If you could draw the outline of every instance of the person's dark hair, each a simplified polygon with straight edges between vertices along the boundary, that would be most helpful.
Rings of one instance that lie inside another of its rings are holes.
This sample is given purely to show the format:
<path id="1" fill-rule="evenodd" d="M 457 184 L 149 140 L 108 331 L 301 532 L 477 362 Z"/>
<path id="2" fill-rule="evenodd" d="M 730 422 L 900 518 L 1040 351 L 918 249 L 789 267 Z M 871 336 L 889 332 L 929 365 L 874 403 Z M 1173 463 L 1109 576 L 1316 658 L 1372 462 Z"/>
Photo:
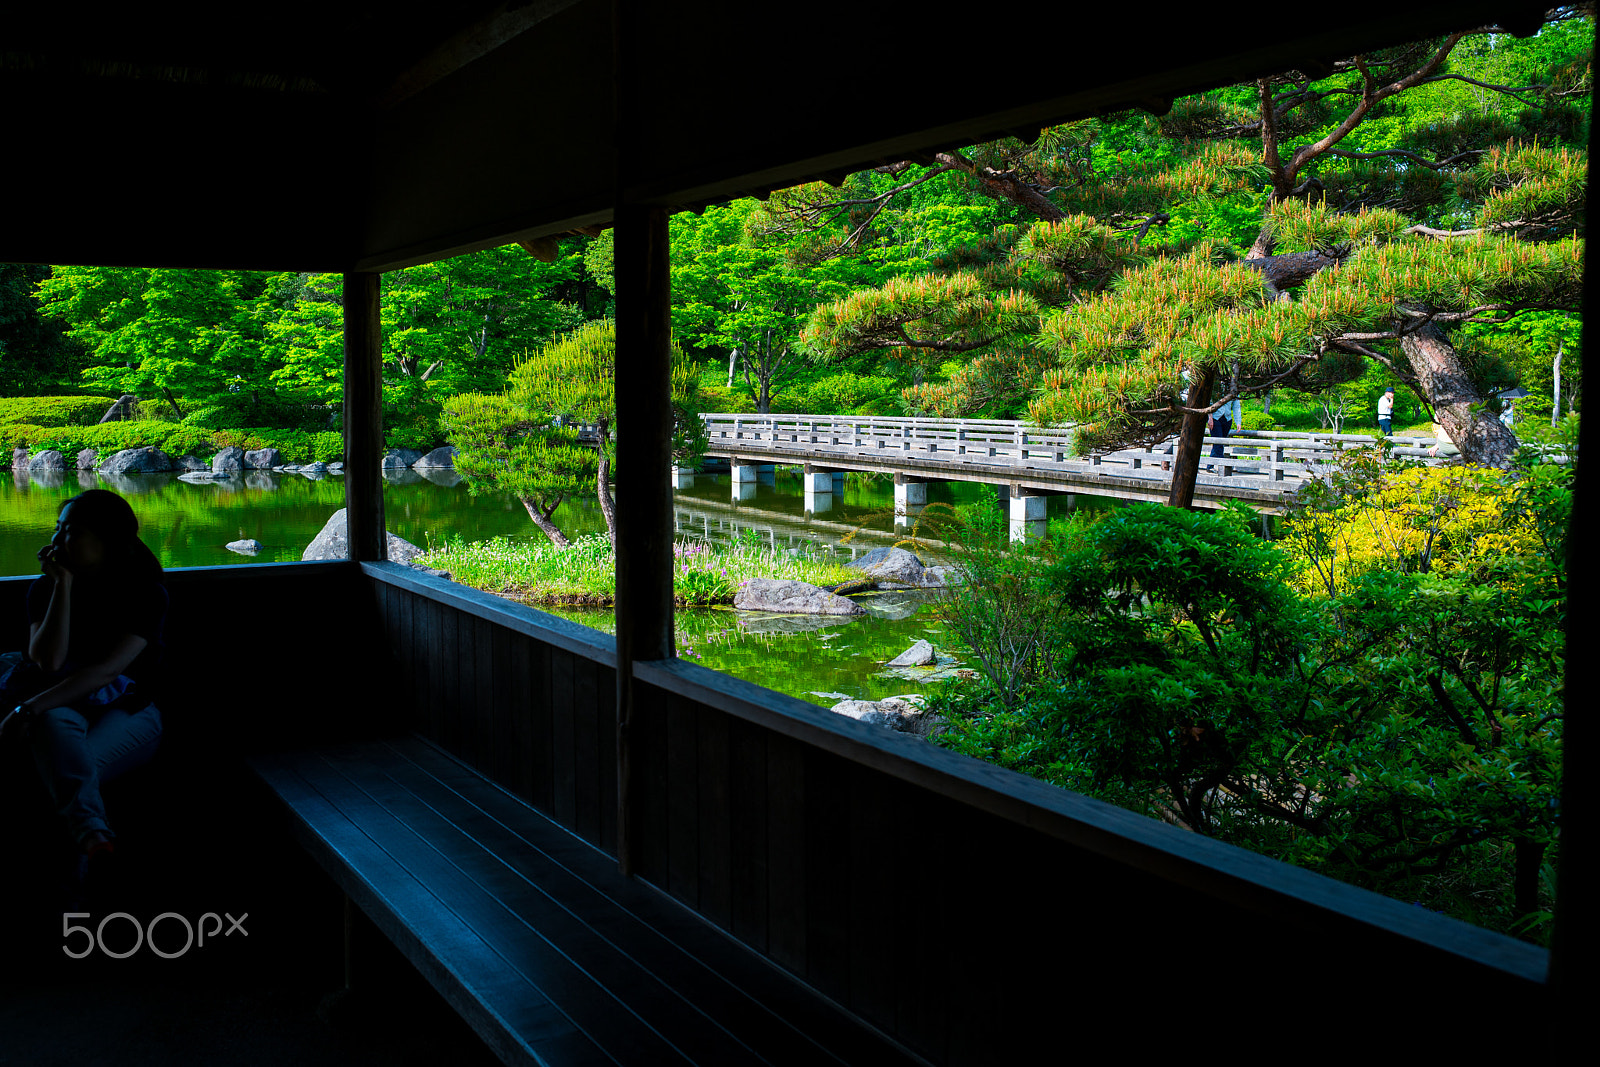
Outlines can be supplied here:
<path id="1" fill-rule="evenodd" d="M 158 559 L 138 537 L 139 522 L 130 505 L 121 496 L 108 490 L 92 489 L 64 501 L 61 510 L 73 504 L 73 523 L 94 532 L 105 546 L 107 569 L 120 578 L 152 577 L 160 581 L 164 572 Z"/>

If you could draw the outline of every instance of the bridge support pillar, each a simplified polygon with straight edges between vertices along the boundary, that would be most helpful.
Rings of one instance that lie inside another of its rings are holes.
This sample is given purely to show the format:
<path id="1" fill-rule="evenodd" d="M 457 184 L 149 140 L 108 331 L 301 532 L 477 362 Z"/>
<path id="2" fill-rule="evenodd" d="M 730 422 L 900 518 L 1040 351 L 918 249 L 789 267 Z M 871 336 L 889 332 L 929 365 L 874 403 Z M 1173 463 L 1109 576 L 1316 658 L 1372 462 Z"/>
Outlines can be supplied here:
<path id="1" fill-rule="evenodd" d="M 747 482 L 753 483 L 757 482 L 758 468 L 752 465 L 734 463 L 730 466 L 731 478 L 732 482 L 736 484 Z"/>
<path id="2" fill-rule="evenodd" d="M 804 485 L 804 508 L 807 514 L 821 514 L 832 510 L 834 479 L 830 473 L 804 473 L 802 477 Z"/>
<path id="3" fill-rule="evenodd" d="M 694 484 L 694 476 L 696 472 L 690 468 L 672 467 L 671 472 L 671 487 L 676 490 L 691 488 Z"/>
<path id="4" fill-rule="evenodd" d="M 1009 524 L 1010 538 L 1013 542 L 1042 541 L 1046 533 L 1046 496 L 1019 495 L 1019 490 L 1014 489 L 1009 501 Z"/>
<path id="5" fill-rule="evenodd" d="M 908 526 L 915 517 L 921 513 L 927 502 L 927 483 L 908 479 L 901 475 L 897 475 L 895 481 L 895 526 Z"/>

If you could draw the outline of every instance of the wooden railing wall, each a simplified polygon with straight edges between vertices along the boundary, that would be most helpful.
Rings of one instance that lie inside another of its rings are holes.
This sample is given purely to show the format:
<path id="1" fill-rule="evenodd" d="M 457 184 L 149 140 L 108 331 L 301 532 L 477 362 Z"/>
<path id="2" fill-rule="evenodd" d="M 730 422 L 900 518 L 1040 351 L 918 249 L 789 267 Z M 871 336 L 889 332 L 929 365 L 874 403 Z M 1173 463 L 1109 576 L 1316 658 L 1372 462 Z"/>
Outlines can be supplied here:
<path id="1" fill-rule="evenodd" d="M 1179 1051 L 1191 1026 L 1218 1028 L 1273 1047 L 1304 1047 L 1309 1020 L 1333 1004 L 1404 1004 L 1413 1016 L 1479 1002 L 1509 1020 L 1539 1010 L 1547 960 L 1543 950 L 1192 834 L 683 661 L 636 662 L 642 716 L 634 737 L 636 874 L 937 1064 L 1017 1063 L 1051 1041 L 1065 1053 L 1078 1035 L 1139 1033 L 1144 1048 Z M 415 727 L 598 847 L 615 854 L 614 641 L 595 631 L 391 564 L 363 564 Z M 1486 1047 L 1519 1048 L 1515 1032 L 1444 1024 L 1401 1036 L 1396 1047 L 1484 1055 Z"/>

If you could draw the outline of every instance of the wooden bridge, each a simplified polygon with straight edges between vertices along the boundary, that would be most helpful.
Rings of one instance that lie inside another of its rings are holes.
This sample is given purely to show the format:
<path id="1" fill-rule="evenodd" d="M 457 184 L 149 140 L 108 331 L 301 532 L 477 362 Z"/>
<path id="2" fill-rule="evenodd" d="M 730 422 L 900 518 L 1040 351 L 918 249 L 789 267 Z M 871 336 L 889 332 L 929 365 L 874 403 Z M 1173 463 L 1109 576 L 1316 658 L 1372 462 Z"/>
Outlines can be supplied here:
<path id="1" fill-rule="evenodd" d="M 833 492 L 826 477 L 838 471 L 875 471 L 895 475 L 897 516 L 910 517 L 926 500 L 926 482 L 943 480 L 979 482 L 1011 487 L 1013 523 L 1042 523 L 1044 496 L 1077 493 L 1128 499 L 1166 501 L 1169 491 L 1176 439 L 1151 447 L 1083 457 L 1072 456 L 1071 429 L 1051 430 L 1012 420 L 851 417 L 815 415 L 708 414 L 702 417 L 711 441 L 706 456 L 727 459 L 733 470 L 734 494 L 756 479 L 761 464 L 803 464 L 809 499 Z M 1307 481 L 1326 477 L 1345 451 L 1376 442 L 1374 435 L 1242 430 L 1230 438 L 1204 437 L 1205 446 L 1222 445 L 1222 458 L 1203 457 L 1195 492 L 1195 504 L 1217 507 L 1236 499 L 1270 515 L 1284 512 Z M 1451 445 L 1431 437 L 1393 436 L 1395 454 L 1432 462 Z"/>

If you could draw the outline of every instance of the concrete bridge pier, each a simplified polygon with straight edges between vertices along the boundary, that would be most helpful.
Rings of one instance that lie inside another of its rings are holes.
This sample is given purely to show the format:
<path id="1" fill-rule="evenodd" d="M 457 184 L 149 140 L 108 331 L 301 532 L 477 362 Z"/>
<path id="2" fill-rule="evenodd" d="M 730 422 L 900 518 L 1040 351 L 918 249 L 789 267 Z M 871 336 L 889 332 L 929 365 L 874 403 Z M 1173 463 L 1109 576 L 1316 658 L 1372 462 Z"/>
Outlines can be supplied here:
<path id="1" fill-rule="evenodd" d="M 692 488 L 694 484 L 694 476 L 696 472 L 691 468 L 672 467 L 670 475 L 672 488 L 678 490 Z"/>
<path id="2" fill-rule="evenodd" d="M 731 498 L 734 503 L 754 499 L 757 493 L 759 470 L 756 465 L 739 463 L 731 460 L 730 469 L 732 490 Z"/>
<path id="3" fill-rule="evenodd" d="M 1046 535 L 1047 526 L 1046 515 L 1046 497 L 1042 495 L 1025 495 L 1025 491 L 1013 486 L 1009 502 L 1009 529 L 1011 542 L 1042 541 Z"/>
<path id="4" fill-rule="evenodd" d="M 831 510 L 833 503 L 834 476 L 828 473 L 813 473 L 808 471 L 802 475 L 804 487 L 804 509 L 807 514 L 822 514 Z"/>
<path id="5" fill-rule="evenodd" d="M 927 484 L 925 480 L 898 473 L 895 476 L 895 526 L 900 527 L 910 526 L 925 507 L 927 502 Z"/>
<path id="6" fill-rule="evenodd" d="M 757 483 L 764 485 L 771 486 L 775 485 L 775 464 L 762 464 L 757 466 Z"/>

